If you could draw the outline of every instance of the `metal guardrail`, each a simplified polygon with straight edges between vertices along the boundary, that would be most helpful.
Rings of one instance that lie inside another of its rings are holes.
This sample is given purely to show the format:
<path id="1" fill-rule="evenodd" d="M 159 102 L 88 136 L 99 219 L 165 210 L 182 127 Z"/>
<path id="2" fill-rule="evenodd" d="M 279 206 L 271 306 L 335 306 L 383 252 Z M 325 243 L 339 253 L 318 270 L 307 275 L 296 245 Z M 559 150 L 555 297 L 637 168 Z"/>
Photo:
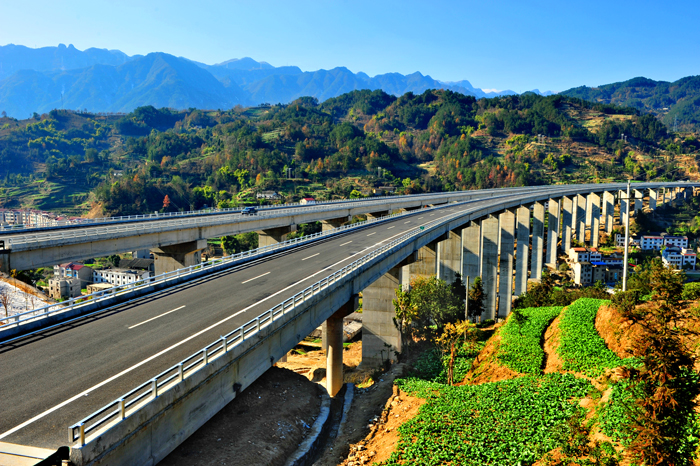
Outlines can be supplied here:
<path id="1" fill-rule="evenodd" d="M 282 316 L 289 313 L 301 303 L 329 287 L 374 258 L 408 239 L 465 214 L 459 212 L 444 218 L 432 221 L 420 228 L 415 229 L 361 257 L 357 260 L 311 285 L 288 299 L 264 312 L 257 317 L 225 335 L 148 381 L 138 386 L 112 402 L 73 425 L 69 427 L 69 441 L 71 445 L 78 441 L 80 446 L 84 445 L 88 434 L 108 424 L 121 421 L 140 408 L 142 404 L 156 398 L 162 393 L 208 364 L 214 359 L 221 356 Z"/>
<path id="2" fill-rule="evenodd" d="M 254 216 L 244 216 L 238 213 L 212 217 L 205 216 L 184 218 L 179 220 L 169 220 L 147 224 L 140 223 L 132 224 L 127 223 L 122 225 L 99 227 L 81 230 L 63 230 L 59 232 L 54 232 L 27 234 L 15 237 L 6 237 L 6 248 L 11 249 L 31 243 L 38 243 L 63 239 L 80 238 L 89 238 L 93 240 L 98 240 L 102 237 L 110 236 L 115 233 L 134 232 L 141 234 L 159 232 L 177 227 L 198 226 L 214 226 L 229 223 L 236 218 L 240 219 L 263 218 L 267 219 L 272 218 L 285 217 L 291 214 L 307 212 L 321 212 L 335 210 L 333 206 L 325 204 L 320 207 L 316 205 L 307 207 L 297 207 L 291 213 L 280 209 L 279 213 L 274 210 L 263 211 Z M 369 206 L 377 203 L 365 201 L 353 205 L 353 207 Z"/>
<path id="3" fill-rule="evenodd" d="M 278 318 L 287 314 L 309 298 L 319 293 L 368 262 L 410 239 L 418 235 L 422 235 L 459 217 L 464 216 L 465 212 L 458 212 L 451 215 L 431 221 L 420 227 L 416 228 L 363 256 L 357 260 L 311 285 L 220 338 L 161 373 L 69 427 L 69 444 L 79 442 L 78 446 L 85 445 L 87 435 L 99 429 L 114 425 L 137 411 L 142 406 L 194 373 L 209 364 L 212 360 L 222 356 L 233 348 L 271 324 Z M 538 197 L 543 197 L 549 190 L 543 190 Z M 456 205 L 469 203 L 475 201 L 465 201 Z M 572 190 L 578 186 L 569 186 Z"/>
<path id="4" fill-rule="evenodd" d="M 411 212 L 402 212 L 400 213 L 374 218 L 301 237 L 243 252 L 183 268 L 170 272 L 136 281 L 126 285 L 117 286 L 77 298 L 71 298 L 64 302 L 49 305 L 33 310 L 11 316 L 0 320 L 9 322 L 0 325 L 0 331 L 7 328 L 15 327 L 27 322 L 48 317 L 60 313 L 72 310 L 84 304 L 107 299 L 120 294 L 128 293 L 134 289 L 166 282 L 186 276 L 217 265 L 228 264 L 232 266 L 242 260 L 292 246 L 310 242 L 356 228 L 402 216 Z"/>
<path id="5" fill-rule="evenodd" d="M 136 412 L 141 407 L 186 378 L 207 365 L 213 360 L 224 355 L 233 348 L 271 324 L 278 318 L 287 314 L 309 298 L 327 289 L 333 284 L 378 256 L 416 236 L 424 234 L 465 214 L 464 212 L 458 212 L 446 217 L 432 221 L 401 236 L 361 257 L 357 260 L 313 284 L 213 342 L 161 373 L 69 427 L 69 442 L 72 446 L 76 441 L 80 447 L 85 445 L 87 435 L 102 428 L 110 427 Z M 543 196 L 550 190 L 543 190 L 539 197 Z M 465 201 L 456 205 L 469 203 L 475 201 Z M 568 186 L 573 189 L 577 186 Z"/>

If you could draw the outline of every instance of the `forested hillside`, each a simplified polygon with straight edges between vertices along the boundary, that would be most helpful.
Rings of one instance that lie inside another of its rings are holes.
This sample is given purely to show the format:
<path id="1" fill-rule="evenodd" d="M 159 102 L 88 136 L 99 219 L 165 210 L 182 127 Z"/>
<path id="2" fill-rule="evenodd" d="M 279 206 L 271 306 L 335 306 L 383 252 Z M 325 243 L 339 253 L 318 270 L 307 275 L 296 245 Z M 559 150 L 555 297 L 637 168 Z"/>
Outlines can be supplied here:
<path id="1" fill-rule="evenodd" d="M 408 93 L 398 98 L 381 91 L 354 91 L 320 103 L 314 98 L 300 98 L 291 104 L 222 111 L 179 111 L 142 107 L 127 115 L 105 115 L 55 110 L 28 120 L 0 119 L 0 205 L 7 207 L 29 207 L 58 210 L 68 213 L 123 214 L 215 206 L 224 207 L 256 202 L 255 194 L 267 189 L 279 192 L 287 202 L 309 195 L 322 199 L 355 197 L 394 190 L 401 193 L 532 185 L 545 183 L 627 179 L 674 179 L 698 176 L 696 158 L 700 145 L 692 134 L 673 134 L 657 119 L 633 109 L 585 102 L 575 98 L 529 94 L 477 100 L 473 97 L 445 90 L 429 90 L 419 95 Z"/>
<path id="2" fill-rule="evenodd" d="M 592 88 L 583 86 L 565 91 L 561 94 L 601 103 L 611 103 L 635 108 L 658 116 L 669 127 L 676 125 L 683 128 L 697 131 L 700 127 L 700 76 L 689 76 L 673 82 L 657 81 L 641 77 L 622 82 L 604 85 Z"/>

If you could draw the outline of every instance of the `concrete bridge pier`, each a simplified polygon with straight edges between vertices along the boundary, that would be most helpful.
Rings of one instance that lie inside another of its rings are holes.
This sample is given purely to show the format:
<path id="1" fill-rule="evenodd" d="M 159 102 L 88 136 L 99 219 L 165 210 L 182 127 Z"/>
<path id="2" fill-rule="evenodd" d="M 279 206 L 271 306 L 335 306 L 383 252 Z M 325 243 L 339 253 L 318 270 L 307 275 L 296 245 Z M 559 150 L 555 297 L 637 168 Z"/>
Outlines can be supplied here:
<path id="1" fill-rule="evenodd" d="M 514 212 L 510 210 L 506 210 L 499 215 L 500 231 L 500 253 L 499 276 L 499 294 L 498 317 L 506 318 L 509 314 L 511 310 L 513 283 L 513 266 L 515 231 L 515 216 Z"/>
<path id="2" fill-rule="evenodd" d="M 657 205 L 657 200 L 659 195 L 659 191 L 656 189 L 649 189 L 649 198 L 648 205 L 650 210 L 653 211 L 656 209 Z"/>
<path id="3" fill-rule="evenodd" d="M 481 236 L 479 223 L 472 222 L 469 226 L 461 230 L 462 248 L 462 277 L 465 283 L 471 286 L 476 278 L 480 276 Z"/>
<path id="4" fill-rule="evenodd" d="M 323 220 L 321 221 L 322 227 L 322 231 L 327 231 L 332 230 L 341 226 L 351 221 L 352 216 L 346 216 L 338 218 Z"/>
<path id="5" fill-rule="evenodd" d="M 201 261 L 201 251 L 207 247 L 207 239 L 200 239 L 194 241 L 155 248 L 151 250 L 154 255 L 154 260 L 155 274 L 159 275 L 167 272 L 171 272 L 181 268 L 199 264 Z"/>
<path id="6" fill-rule="evenodd" d="M 614 194 L 610 192 L 606 191 L 603 195 L 603 211 L 604 227 L 607 234 L 611 233 L 613 229 L 613 225 L 614 207 L 615 203 Z"/>
<path id="7" fill-rule="evenodd" d="M 516 238 L 517 243 L 516 248 L 516 261 L 515 280 L 514 293 L 517 297 L 527 291 L 528 269 L 528 258 L 530 234 L 530 212 L 529 207 L 522 206 L 517 209 L 517 215 Z"/>
<path id="8" fill-rule="evenodd" d="M 363 364 L 380 365 L 386 360 L 395 359 L 395 352 L 402 351 L 400 334 L 394 323 L 395 309 L 392 301 L 396 298 L 395 291 L 398 287 L 407 288 L 411 280 L 421 276 L 430 276 L 436 274 L 436 243 L 434 242 L 423 247 L 394 267 L 362 291 L 363 299 L 362 359 Z"/>
<path id="9" fill-rule="evenodd" d="M 481 221 L 481 241 L 482 245 L 480 266 L 483 288 L 486 295 L 484 306 L 485 312 L 484 319 L 496 319 L 497 289 L 498 246 L 500 232 L 499 227 L 499 219 L 493 216 L 489 216 Z"/>
<path id="10" fill-rule="evenodd" d="M 600 221 L 600 207 L 601 197 L 599 193 L 590 193 L 588 196 L 588 209 L 587 216 L 590 220 L 590 246 L 596 249 L 599 245 Z"/>
<path id="11" fill-rule="evenodd" d="M 444 280 L 449 284 L 455 281 L 457 272 L 461 275 L 462 271 L 462 239 L 459 230 L 457 231 L 451 231 L 447 232 L 446 237 L 437 242 L 436 261 L 437 259 L 437 278 Z"/>
<path id="12" fill-rule="evenodd" d="M 297 224 L 292 224 L 292 225 L 281 227 L 262 230 L 258 231 L 259 239 L 258 243 L 259 247 L 269 246 L 270 245 L 285 241 L 288 234 L 297 230 Z"/>
<path id="13" fill-rule="evenodd" d="M 0 249 L 0 272 L 7 274 L 9 274 L 11 270 L 10 265 L 10 250 L 4 249 Z"/>
<path id="14" fill-rule="evenodd" d="M 626 191 L 619 191 L 619 215 L 620 223 L 622 226 L 626 225 L 626 221 L 627 203 L 629 202 L 626 198 Z"/>
<path id="15" fill-rule="evenodd" d="M 545 213 L 544 204 L 537 202 L 535 202 L 533 211 L 532 234 L 531 269 L 531 279 L 540 280 L 542 275 L 544 239 L 544 229 Z"/>
<path id="16" fill-rule="evenodd" d="M 331 316 L 326 321 L 324 327 L 324 340 L 327 344 L 326 353 L 326 386 L 329 396 L 333 397 L 341 390 L 343 383 L 343 319 L 357 309 L 357 296 L 354 296 Z"/>
<path id="17" fill-rule="evenodd" d="M 546 264 L 555 269 L 557 265 L 557 256 L 560 225 L 561 218 L 560 209 L 560 203 L 559 199 L 554 199 L 550 198 L 548 204 L 548 243 Z"/>
<path id="18" fill-rule="evenodd" d="M 573 199 L 566 196 L 562 198 L 562 233 L 561 237 L 562 249 L 565 254 L 567 254 L 571 246 L 572 226 L 573 214 L 574 210 Z"/>
<path id="19" fill-rule="evenodd" d="M 635 217 L 637 212 L 642 210 L 643 208 L 643 199 L 644 195 L 643 191 L 642 191 L 635 189 L 633 190 L 634 204 L 634 209 Z"/>
<path id="20" fill-rule="evenodd" d="M 587 200 L 585 196 L 578 194 L 576 197 L 576 210 L 575 208 L 576 215 L 575 228 L 574 232 L 578 241 L 585 244 L 586 217 L 586 208 Z"/>

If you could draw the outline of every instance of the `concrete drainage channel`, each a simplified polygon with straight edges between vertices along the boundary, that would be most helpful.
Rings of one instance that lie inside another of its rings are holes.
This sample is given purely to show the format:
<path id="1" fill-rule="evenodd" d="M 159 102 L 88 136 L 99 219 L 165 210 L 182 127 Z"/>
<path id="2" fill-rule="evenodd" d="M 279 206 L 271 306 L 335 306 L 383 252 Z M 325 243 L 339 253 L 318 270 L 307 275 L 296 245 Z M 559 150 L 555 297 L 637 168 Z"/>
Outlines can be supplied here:
<path id="1" fill-rule="evenodd" d="M 302 443 L 295 453 L 291 455 L 284 466 L 311 466 L 321 455 L 325 450 L 328 444 L 342 432 L 342 428 L 347 418 L 347 414 L 351 406 L 354 393 L 354 385 L 348 382 L 335 398 L 331 399 L 323 387 L 322 394 L 322 402 L 320 412 L 307 437 Z"/>

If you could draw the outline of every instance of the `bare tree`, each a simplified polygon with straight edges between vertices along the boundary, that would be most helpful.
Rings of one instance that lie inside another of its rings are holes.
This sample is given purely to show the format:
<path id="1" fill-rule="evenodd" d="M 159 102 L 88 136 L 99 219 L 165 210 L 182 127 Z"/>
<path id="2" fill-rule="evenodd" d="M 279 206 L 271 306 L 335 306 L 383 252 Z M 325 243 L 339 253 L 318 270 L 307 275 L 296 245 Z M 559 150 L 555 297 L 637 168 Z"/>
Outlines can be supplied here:
<path id="1" fill-rule="evenodd" d="M 6 288 L 0 288 L 0 304 L 4 307 L 5 311 L 6 317 L 9 317 L 9 308 L 11 301 L 11 296 L 10 291 Z"/>

